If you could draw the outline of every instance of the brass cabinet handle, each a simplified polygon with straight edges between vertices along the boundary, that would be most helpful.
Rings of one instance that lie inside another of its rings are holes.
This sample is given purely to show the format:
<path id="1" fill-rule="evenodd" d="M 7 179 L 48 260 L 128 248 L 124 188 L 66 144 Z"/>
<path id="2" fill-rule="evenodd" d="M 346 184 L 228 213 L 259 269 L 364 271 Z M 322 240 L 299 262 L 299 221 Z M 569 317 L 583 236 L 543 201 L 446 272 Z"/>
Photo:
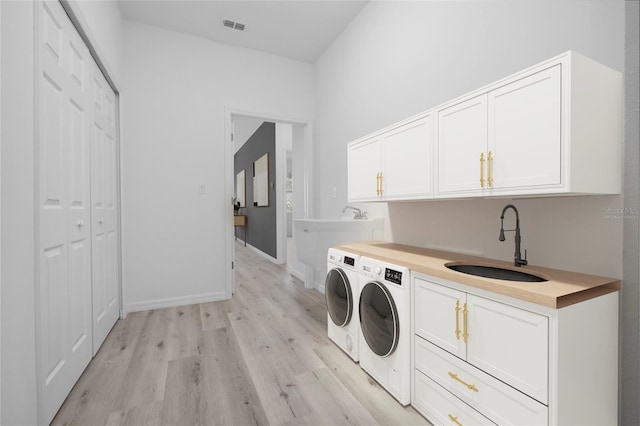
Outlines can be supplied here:
<path id="1" fill-rule="evenodd" d="M 378 195 L 382 196 L 383 194 L 383 174 L 384 173 L 380 172 L 380 194 Z"/>
<path id="2" fill-rule="evenodd" d="M 448 375 L 453 379 L 467 387 L 470 391 L 471 390 L 475 392 L 479 392 L 479 390 L 475 385 L 467 383 L 458 377 L 458 375 L 454 373 L 448 371 Z"/>
<path id="3" fill-rule="evenodd" d="M 448 416 L 452 423 L 453 423 L 459 426 L 464 426 L 457 420 L 459 419 L 451 414 L 448 414 Z"/>
<path id="4" fill-rule="evenodd" d="M 480 184 L 483 189 L 485 185 L 484 172 L 484 164 L 485 162 L 484 153 L 481 153 L 480 158 Z"/>
<path id="5" fill-rule="evenodd" d="M 493 165 L 493 160 L 492 151 L 488 151 L 487 160 L 487 166 L 488 180 L 487 178 L 488 187 L 492 187 L 493 183 L 492 171 Z"/>
<path id="6" fill-rule="evenodd" d="M 467 303 L 465 303 L 463 309 L 463 339 L 466 344 L 469 336 L 468 331 L 467 320 L 468 322 L 468 314 Z"/>
<path id="7" fill-rule="evenodd" d="M 376 176 L 376 193 L 379 197 L 380 193 L 380 173 L 377 173 Z"/>
<path id="8" fill-rule="evenodd" d="M 459 340 L 461 332 L 459 326 L 459 313 L 461 309 L 460 306 L 460 300 L 456 301 L 455 314 L 455 321 L 456 325 L 455 330 L 456 339 Z"/>

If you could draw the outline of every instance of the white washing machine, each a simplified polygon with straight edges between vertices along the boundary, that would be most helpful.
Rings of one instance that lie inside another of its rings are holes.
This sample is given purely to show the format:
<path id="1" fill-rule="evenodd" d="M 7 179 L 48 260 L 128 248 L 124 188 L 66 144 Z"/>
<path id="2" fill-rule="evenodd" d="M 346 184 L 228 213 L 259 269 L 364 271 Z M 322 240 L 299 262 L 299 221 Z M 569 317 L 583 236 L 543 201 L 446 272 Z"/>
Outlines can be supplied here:
<path id="1" fill-rule="evenodd" d="M 409 269 L 363 256 L 360 260 L 359 276 L 360 282 L 359 312 L 360 316 L 360 366 L 404 406 L 410 404 L 410 381 L 411 377 L 410 362 L 410 284 Z"/>
<path id="2" fill-rule="evenodd" d="M 359 321 L 358 306 L 359 284 L 358 269 L 360 256 L 331 248 L 328 250 L 327 273 L 325 284 L 325 294 L 327 309 L 327 319 L 328 337 L 355 361 L 359 361 Z"/>

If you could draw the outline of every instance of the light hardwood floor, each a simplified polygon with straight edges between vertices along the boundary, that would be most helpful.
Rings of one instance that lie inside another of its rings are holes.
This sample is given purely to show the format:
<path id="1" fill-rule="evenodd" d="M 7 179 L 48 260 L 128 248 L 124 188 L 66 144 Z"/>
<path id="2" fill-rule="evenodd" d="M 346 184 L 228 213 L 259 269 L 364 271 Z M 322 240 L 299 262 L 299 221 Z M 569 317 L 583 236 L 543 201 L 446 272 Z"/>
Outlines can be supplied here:
<path id="1" fill-rule="evenodd" d="M 236 293 L 231 300 L 133 313 L 117 323 L 59 411 L 52 424 L 85 425 L 372 425 L 412 425 L 429 423 L 409 407 L 402 407 L 355 363 L 327 338 L 325 300 L 321 293 L 306 288 L 282 266 L 276 265 L 237 243 Z"/>

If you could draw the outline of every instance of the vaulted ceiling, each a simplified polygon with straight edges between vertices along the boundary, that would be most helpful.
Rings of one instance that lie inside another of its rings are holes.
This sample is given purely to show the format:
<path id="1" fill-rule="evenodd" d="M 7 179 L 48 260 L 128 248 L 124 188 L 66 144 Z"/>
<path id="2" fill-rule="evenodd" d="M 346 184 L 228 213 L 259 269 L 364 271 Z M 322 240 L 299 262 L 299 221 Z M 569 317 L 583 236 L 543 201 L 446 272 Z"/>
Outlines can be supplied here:
<path id="1" fill-rule="evenodd" d="M 119 5 L 123 18 L 232 45 L 261 51 L 306 62 L 313 63 L 320 57 L 363 7 L 368 1 L 344 0 L 340 1 L 324 0 L 273 1 L 269 0 L 240 0 L 232 1 L 198 0 L 169 1 L 163 0 L 119 0 Z M 227 20 L 245 25 L 243 31 L 223 26 L 223 20 Z"/>

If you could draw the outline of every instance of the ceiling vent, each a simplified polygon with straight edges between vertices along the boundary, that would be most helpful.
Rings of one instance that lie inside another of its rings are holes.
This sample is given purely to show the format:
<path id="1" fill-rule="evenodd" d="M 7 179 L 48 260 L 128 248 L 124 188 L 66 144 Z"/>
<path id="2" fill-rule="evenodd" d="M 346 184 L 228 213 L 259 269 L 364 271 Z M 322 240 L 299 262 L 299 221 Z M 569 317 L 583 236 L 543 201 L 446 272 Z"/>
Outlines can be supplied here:
<path id="1" fill-rule="evenodd" d="M 233 21 L 228 19 L 224 19 L 223 22 L 223 26 L 228 28 L 235 29 L 240 31 L 244 31 L 245 29 L 245 24 L 238 22 Z"/>

